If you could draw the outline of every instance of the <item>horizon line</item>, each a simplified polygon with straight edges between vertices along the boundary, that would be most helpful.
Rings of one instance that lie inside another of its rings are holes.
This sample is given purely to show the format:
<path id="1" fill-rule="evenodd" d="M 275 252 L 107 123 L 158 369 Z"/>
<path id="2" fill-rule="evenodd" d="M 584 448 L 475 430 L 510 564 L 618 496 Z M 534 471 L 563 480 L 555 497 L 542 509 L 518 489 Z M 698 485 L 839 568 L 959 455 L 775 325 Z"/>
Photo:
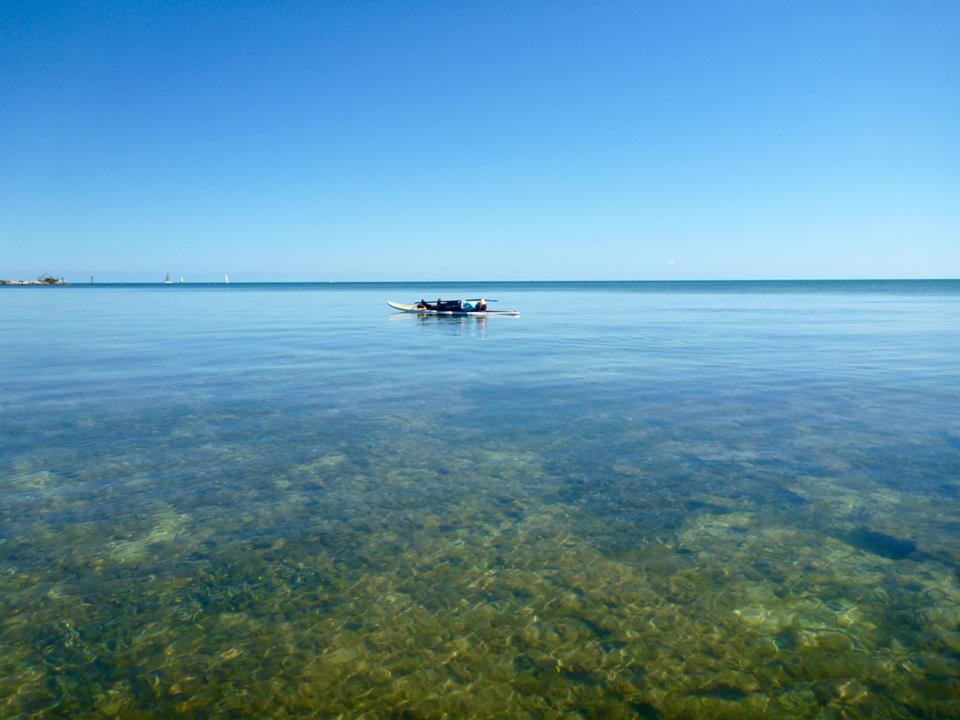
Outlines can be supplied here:
<path id="1" fill-rule="evenodd" d="M 725 283 L 762 282 L 800 283 L 805 282 L 900 282 L 959 281 L 960 277 L 864 277 L 830 278 L 817 277 L 803 278 L 730 278 L 662 279 L 543 279 L 455 280 L 426 279 L 410 280 L 231 280 L 228 284 L 221 280 L 200 280 L 168 283 L 163 281 L 135 281 L 109 280 L 100 282 L 83 280 L 77 281 L 66 281 L 71 285 L 85 286 L 96 285 L 223 285 L 278 284 L 461 284 L 534 283 L 702 283 L 706 282 Z M 24 287 L 20 285 L 3 285 L 11 287 Z M 20 280 L 9 280 L 14 284 Z"/>

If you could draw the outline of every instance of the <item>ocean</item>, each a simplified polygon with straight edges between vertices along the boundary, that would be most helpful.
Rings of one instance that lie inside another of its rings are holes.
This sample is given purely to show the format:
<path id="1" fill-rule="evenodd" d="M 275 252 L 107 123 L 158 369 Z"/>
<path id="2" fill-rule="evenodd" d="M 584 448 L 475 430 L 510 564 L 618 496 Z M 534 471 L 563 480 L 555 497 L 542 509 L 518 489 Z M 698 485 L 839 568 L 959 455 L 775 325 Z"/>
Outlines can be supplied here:
<path id="1" fill-rule="evenodd" d="M 0 716 L 234 717 L 915 718 L 960 717 L 960 280 L 802 282 L 117 285 L 0 288 Z M 385 302 L 483 295 L 521 317 L 448 318 L 393 313 Z"/>

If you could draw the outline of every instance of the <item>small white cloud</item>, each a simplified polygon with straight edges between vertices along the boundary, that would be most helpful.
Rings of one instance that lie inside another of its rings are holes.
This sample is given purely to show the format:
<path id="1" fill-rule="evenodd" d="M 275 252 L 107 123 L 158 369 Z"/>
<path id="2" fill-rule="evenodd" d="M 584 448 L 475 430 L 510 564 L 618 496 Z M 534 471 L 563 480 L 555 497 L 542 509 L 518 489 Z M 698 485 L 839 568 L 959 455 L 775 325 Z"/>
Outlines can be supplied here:
<path id="1" fill-rule="evenodd" d="M 677 264 L 677 261 L 675 260 L 669 260 L 664 262 L 665 265 L 673 265 Z"/>

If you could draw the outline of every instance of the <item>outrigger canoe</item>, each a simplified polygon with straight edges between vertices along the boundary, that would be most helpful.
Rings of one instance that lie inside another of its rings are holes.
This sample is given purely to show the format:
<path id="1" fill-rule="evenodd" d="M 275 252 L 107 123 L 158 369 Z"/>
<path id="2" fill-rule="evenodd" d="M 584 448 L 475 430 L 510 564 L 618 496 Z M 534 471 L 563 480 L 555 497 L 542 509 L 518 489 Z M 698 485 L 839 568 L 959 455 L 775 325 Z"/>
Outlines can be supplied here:
<path id="1" fill-rule="evenodd" d="M 388 305 L 397 310 L 404 312 L 425 315 L 461 316 L 478 317 L 501 316 L 519 316 L 520 312 L 511 310 L 492 310 L 476 311 L 454 310 L 435 310 L 424 308 L 419 306 L 388 301 Z"/>

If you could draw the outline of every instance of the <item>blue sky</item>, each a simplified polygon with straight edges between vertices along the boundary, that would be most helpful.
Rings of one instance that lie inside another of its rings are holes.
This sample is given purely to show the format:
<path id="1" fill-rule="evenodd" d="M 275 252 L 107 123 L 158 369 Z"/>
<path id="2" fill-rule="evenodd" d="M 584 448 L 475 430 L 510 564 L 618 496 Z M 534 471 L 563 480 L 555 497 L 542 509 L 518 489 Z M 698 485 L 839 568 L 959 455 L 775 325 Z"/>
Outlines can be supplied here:
<path id="1" fill-rule="evenodd" d="M 166 272 L 191 279 L 280 280 L 662 279 L 897 277 L 960 277 L 960 2 L 475 2 L 13 2 L 0 3 L 0 277 L 32 277 L 44 271 L 79 279 L 158 281 Z"/>

